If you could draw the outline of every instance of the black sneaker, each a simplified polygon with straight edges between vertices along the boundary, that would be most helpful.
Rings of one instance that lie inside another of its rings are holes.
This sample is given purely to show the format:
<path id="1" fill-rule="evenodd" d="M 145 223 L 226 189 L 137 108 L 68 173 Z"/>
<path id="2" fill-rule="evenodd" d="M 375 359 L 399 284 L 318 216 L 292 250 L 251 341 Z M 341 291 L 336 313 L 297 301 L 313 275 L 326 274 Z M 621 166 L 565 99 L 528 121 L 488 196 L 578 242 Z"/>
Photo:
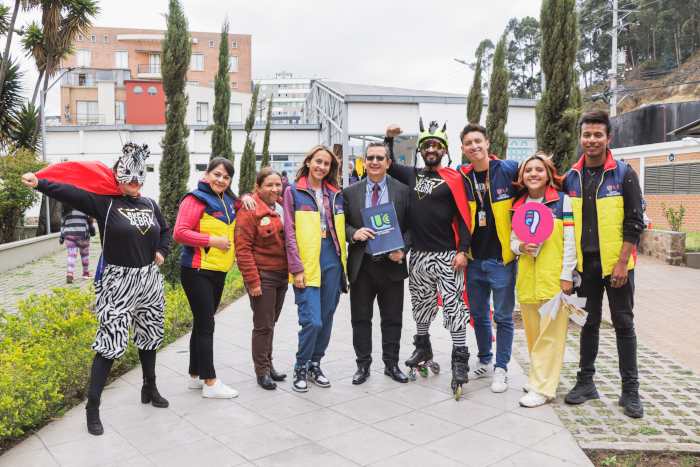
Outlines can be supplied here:
<path id="1" fill-rule="evenodd" d="M 623 411 L 626 416 L 633 418 L 642 418 L 644 414 L 643 406 L 640 400 L 638 392 L 634 391 L 623 391 L 618 403 L 625 409 Z"/>
<path id="2" fill-rule="evenodd" d="M 581 404 L 588 400 L 599 399 L 599 395 L 595 385 L 591 380 L 587 382 L 577 382 L 573 389 L 565 396 L 564 401 L 568 404 L 576 405 Z"/>

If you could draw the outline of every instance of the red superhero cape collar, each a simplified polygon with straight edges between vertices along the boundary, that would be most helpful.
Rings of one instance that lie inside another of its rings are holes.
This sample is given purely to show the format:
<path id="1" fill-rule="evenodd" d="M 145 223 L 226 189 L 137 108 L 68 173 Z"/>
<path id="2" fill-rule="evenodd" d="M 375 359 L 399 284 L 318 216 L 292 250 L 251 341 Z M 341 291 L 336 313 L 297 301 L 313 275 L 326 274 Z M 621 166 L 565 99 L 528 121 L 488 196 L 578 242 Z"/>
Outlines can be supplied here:
<path id="1" fill-rule="evenodd" d="M 607 148 L 607 153 L 606 160 L 604 166 L 604 170 L 609 170 L 617 167 L 617 163 L 613 157 L 611 151 Z M 585 154 L 580 157 L 577 163 L 572 166 L 572 169 L 579 171 L 581 171 L 585 161 Z"/>
<path id="2" fill-rule="evenodd" d="M 443 178 L 452 191 L 455 201 L 462 217 L 471 231 L 471 218 L 470 211 L 467 199 L 466 189 L 461 175 L 454 169 L 447 167 L 438 170 L 438 174 Z"/>
<path id="3" fill-rule="evenodd" d="M 123 194 L 119 188 L 113 174 L 112 169 L 101 162 L 97 161 L 67 161 L 53 164 L 35 173 L 37 178 L 44 179 L 51 181 L 70 184 L 86 191 L 101 195 L 121 195 Z"/>

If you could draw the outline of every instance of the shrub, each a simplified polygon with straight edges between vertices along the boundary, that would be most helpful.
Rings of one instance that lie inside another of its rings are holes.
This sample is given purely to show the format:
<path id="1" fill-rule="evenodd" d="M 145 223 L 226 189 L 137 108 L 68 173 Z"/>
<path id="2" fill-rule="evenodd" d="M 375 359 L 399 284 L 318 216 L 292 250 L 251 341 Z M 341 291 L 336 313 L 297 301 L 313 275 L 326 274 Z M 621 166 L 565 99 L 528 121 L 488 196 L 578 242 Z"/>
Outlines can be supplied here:
<path id="1" fill-rule="evenodd" d="M 33 189 L 24 185 L 21 180 L 22 175 L 28 172 L 35 172 L 48 165 L 38 160 L 38 155 L 26 149 L 15 149 L 5 156 L 0 156 L 0 243 L 7 243 L 14 239 L 15 230 L 25 210 L 36 202 L 39 198 L 39 193 Z"/>
<path id="2" fill-rule="evenodd" d="M 34 294 L 18 303 L 18 310 L 14 315 L 0 310 L 0 423 L 0 443 L 6 439 L 22 435 L 26 429 L 41 424 L 49 418 L 62 415 L 66 409 L 84 398 L 88 387 L 91 362 L 95 353 L 90 349 L 98 324 L 94 312 L 94 296 L 92 288 L 82 291 L 55 287 L 50 294 L 38 295 Z M 192 317 L 186 296 L 180 285 L 174 288 L 166 284 L 165 337 L 164 346 L 174 341 L 187 332 L 191 325 Z M 227 276 L 222 303 L 222 307 L 239 296 L 244 290 L 242 277 L 237 269 L 233 269 Z M 112 374 L 120 374 L 138 364 L 138 350 L 130 344 L 124 357 L 113 365 Z"/>
<path id="3" fill-rule="evenodd" d="M 676 232 L 680 232 L 684 218 L 685 212 L 685 207 L 681 204 L 678 211 L 676 212 L 673 207 L 666 209 L 666 205 L 662 201 L 661 206 L 663 215 L 667 220 L 672 231 Z"/>

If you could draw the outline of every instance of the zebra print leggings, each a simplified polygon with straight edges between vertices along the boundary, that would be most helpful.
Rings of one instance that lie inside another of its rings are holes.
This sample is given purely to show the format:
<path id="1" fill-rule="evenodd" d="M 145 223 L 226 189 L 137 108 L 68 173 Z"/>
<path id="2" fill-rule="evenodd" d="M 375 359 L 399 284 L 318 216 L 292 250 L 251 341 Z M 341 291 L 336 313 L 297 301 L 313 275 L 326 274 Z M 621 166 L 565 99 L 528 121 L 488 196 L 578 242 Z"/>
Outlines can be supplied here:
<path id="1" fill-rule="evenodd" d="M 136 347 L 142 350 L 155 350 L 159 348 L 164 338 L 164 312 L 166 304 L 164 294 L 163 277 L 155 263 L 141 268 L 134 268 L 112 265 L 106 267 L 99 282 L 95 286 L 97 317 L 99 325 L 92 348 L 107 359 L 118 359 L 123 356 L 127 348 L 130 330 L 133 322 L 132 341 Z"/>
<path id="2" fill-rule="evenodd" d="M 451 263 L 457 252 L 453 251 L 439 252 L 427 252 L 411 250 L 409 273 L 409 288 L 413 311 L 413 317 L 417 324 L 429 324 L 434 319 L 438 311 L 438 291 L 442 300 L 443 306 L 443 325 L 450 333 L 464 330 L 469 321 L 470 315 L 463 298 L 465 284 L 464 279 L 464 271 L 456 271 L 451 267 Z"/>

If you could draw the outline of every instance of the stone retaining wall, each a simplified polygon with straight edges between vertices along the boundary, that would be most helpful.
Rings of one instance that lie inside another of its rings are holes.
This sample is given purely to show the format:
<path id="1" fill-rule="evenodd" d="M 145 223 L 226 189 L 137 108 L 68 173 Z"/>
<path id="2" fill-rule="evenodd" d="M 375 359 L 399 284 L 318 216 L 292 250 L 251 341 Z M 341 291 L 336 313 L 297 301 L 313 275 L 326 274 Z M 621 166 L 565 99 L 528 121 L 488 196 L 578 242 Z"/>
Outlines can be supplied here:
<path id="1" fill-rule="evenodd" d="M 643 232 L 638 248 L 638 254 L 643 254 L 662 261 L 672 265 L 683 266 L 687 265 L 687 256 L 685 252 L 686 233 L 682 232 L 675 232 L 650 229 Z"/>

